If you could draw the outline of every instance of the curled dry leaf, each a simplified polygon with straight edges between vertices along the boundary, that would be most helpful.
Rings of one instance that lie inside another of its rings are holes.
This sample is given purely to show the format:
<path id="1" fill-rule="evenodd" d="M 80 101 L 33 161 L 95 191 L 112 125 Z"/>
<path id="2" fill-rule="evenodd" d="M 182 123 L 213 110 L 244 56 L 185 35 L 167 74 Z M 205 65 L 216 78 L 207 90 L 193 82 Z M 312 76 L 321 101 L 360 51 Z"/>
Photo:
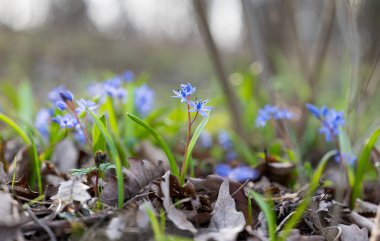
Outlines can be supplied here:
<path id="1" fill-rule="evenodd" d="M 238 233 L 242 231 L 246 223 L 243 213 L 236 211 L 235 202 L 230 193 L 229 182 L 228 180 L 224 180 L 220 188 L 218 198 L 215 204 L 214 212 L 215 212 L 211 219 L 209 227 L 206 231 L 206 233 L 201 234 L 196 237 L 195 240 L 200 241 L 206 241 L 211 239 L 218 241 L 231 241 L 236 240 Z"/>
<path id="2" fill-rule="evenodd" d="M 12 191 L 16 196 L 31 200 L 36 198 L 40 195 L 38 194 L 40 193 L 32 191 L 28 184 L 28 181 L 26 175 L 23 175 L 19 180 L 15 181 L 13 187 Z M 7 184 L 10 190 L 12 187 L 12 182 L 8 182 Z"/>
<path id="3" fill-rule="evenodd" d="M 0 224 L 0 228 L 1 240 L 6 241 L 12 241 L 16 239 L 16 237 L 20 238 L 17 240 L 23 240 L 20 233 L 20 228 L 21 224 L 17 206 L 17 201 L 13 200 L 10 194 L 2 191 L 0 191 L 0 218 L 1 216 Z"/>
<path id="4" fill-rule="evenodd" d="M 129 158 L 128 161 L 130 165 L 130 169 L 123 168 L 124 182 L 124 201 L 134 196 L 139 193 L 139 191 L 154 180 L 160 177 L 165 173 L 166 169 L 160 161 L 156 164 L 150 161 L 143 159 L 144 160 Z M 117 181 L 116 173 L 114 168 L 109 168 L 106 173 L 106 183 L 101 194 L 101 198 L 102 202 L 112 206 L 116 205 L 118 196 Z"/>
<path id="5" fill-rule="evenodd" d="M 219 176 L 215 175 L 208 175 L 205 179 L 195 178 L 190 178 L 189 180 L 194 186 L 197 193 L 204 192 L 211 197 L 214 194 L 216 194 L 214 199 L 210 198 L 211 201 L 214 202 L 220 189 L 221 185 L 225 179 Z M 232 195 L 232 197 L 235 201 L 237 210 L 243 212 L 244 215 L 247 221 L 248 219 L 248 199 L 245 193 L 243 184 L 229 180 L 229 190 Z M 257 218 L 259 211 L 258 207 L 253 206 L 252 211 L 253 209 L 253 224 L 257 223 Z M 251 205 L 255 205 L 254 203 Z"/>
<path id="6" fill-rule="evenodd" d="M 164 197 L 163 201 L 163 205 L 167 214 L 168 218 L 174 223 L 176 227 L 182 230 L 187 230 L 194 234 L 197 232 L 197 231 L 191 222 L 187 220 L 185 213 L 175 208 L 172 202 L 170 195 L 170 173 L 168 170 L 163 177 L 164 179 L 161 183 L 161 189 Z"/>
<path id="7" fill-rule="evenodd" d="M 55 200 L 60 199 L 64 205 L 71 204 L 74 200 L 79 202 L 83 204 L 88 201 L 91 197 L 87 191 L 90 188 L 77 179 L 71 179 L 71 180 L 63 182 L 62 181 L 59 188 L 57 194 L 51 197 L 52 200 Z"/>
<path id="8" fill-rule="evenodd" d="M 353 224 L 348 226 L 348 225 L 339 224 L 338 227 L 339 229 L 340 227 L 341 231 L 340 239 L 346 241 L 368 241 L 368 230 L 365 228 L 360 229 L 358 226 Z"/>

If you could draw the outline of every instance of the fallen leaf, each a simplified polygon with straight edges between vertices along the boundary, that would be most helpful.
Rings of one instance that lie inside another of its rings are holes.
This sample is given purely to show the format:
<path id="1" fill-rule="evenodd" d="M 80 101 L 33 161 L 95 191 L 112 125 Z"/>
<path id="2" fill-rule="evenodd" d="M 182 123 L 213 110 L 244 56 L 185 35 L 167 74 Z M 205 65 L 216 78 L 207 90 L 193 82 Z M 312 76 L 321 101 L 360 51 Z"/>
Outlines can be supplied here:
<path id="1" fill-rule="evenodd" d="M 380 239 L 380 204 L 378 207 L 376 216 L 375 221 L 375 225 L 373 229 L 371 231 L 371 237 L 370 241 L 379 241 Z"/>
<path id="2" fill-rule="evenodd" d="M 214 210 L 215 212 L 211 219 L 209 227 L 206 231 L 207 232 L 197 236 L 194 240 L 201 241 L 206 241 L 212 239 L 218 241 L 231 241 L 236 240 L 238 233 L 242 231 L 246 223 L 243 213 L 236 211 L 235 203 L 234 199 L 230 196 L 229 180 L 224 180 L 220 188 L 218 198 L 215 204 Z"/>
<path id="3" fill-rule="evenodd" d="M 25 175 L 23 175 L 20 179 L 14 182 L 13 189 L 12 188 L 12 182 L 8 182 L 7 184 L 9 188 L 12 192 L 14 194 L 17 196 L 25 198 L 31 200 L 36 198 L 40 195 L 38 194 L 40 193 L 32 191 L 28 184 L 27 176 Z"/>
<path id="4" fill-rule="evenodd" d="M 213 202 L 217 199 L 217 196 L 221 185 L 225 179 L 219 176 L 215 175 L 208 175 L 205 179 L 195 178 L 189 178 L 189 182 L 193 184 L 197 193 L 204 192 L 210 196 L 210 201 Z M 248 214 L 248 199 L 242 184 L 231 180 L 229 182 L 230 193 L 235 195 L 232 196 L 236 203 L 237 210 L 242 212 L 247 220 L 249 215 Z M 259 213 L 259 209 L 253 201 L 252 205 L 253 215 L 253 224 L 256 224 L 257 220 L 257 217 Z"/>
<path id="5" fill-rule="evenodd" d="M 168 170 L 163 177 L 164 180 L 161 183 L 161 189 L 164 197 L 163 201 L 163 205 L 169 219 L 174 223 L 176 227 L 182 230 L 187 230 L 195 234 L 197 231 L 191 222 L 187 220 L 186 215 L 181 211 L 175 208 L 171 200 L 170 193 L 170 173 Z"/>
<path id="6" fill-rule="evenodd" d="M 20 218 L 18 213 L 17 202 L 13 200 L 10 194 L 2 191 L 0 191 L 0 218 L 1 216 L 0 223 L 0 228 L 1 240 L 4 241 L 12 241 L 16 239 L 16 237 L 21 238 L 21 240 L 23 240 L 21 236 L 20 229 L 22 222 L 20 222 Z"/>
<path id="7" fill-rule="evenodd" d="M 71 169 L 76 168 L 78 165 L 79 152 L 72 140 L 66 139 L 57 144 L 55 148 L 51 158 L 51 162 L 55 164 L 59 171 L 66 173 Z"/>
<path id="8" fill-rule="evenodd" d="M 348 226 L 348 225 L 339 224 L 338 226 L 341 230 L 341 234 L 340 236 L 341 240 L 346 241 L 368 241 L 368 230 L 365 228 L 360 229 L 358 226 L 353 224 Z"/>
<path id="9" fill-rule="evenodd" d="M 91 199 L 91 197 L 87 191 L 89 187 L 78 180 L 78 179 L 75 178 L 68 181 L 62 182 L 61 181 L 60 186 L 57 194 L 51 197 L 52 200 L 60 199 L 64 205 L 71 204 L 74 200 L 78 201 L 82 204 L 83 204 L 90 199 Z"/>
<path id="10" fill-rule="evenodd" d="M 141 160 L 132 158 L 128 158 L 128 162 L 130 165 L 130 169 L 123 168 L 124 182 L 124 201 L 136 195 L 142 189 L 151 182 L 156 179 L 160 177 L 165 173 L 166 169 L 160 161 L 156 164 L 145 159 Z M 118 194 L 116 173 L 114 168 L 111 168 L 106 171 L 105 177 L 106 176 L 105 180 L 106 184 L 104 185 L 103 190 L 101 194 L 101 201 L 114 207 L 117 203 Z"/>

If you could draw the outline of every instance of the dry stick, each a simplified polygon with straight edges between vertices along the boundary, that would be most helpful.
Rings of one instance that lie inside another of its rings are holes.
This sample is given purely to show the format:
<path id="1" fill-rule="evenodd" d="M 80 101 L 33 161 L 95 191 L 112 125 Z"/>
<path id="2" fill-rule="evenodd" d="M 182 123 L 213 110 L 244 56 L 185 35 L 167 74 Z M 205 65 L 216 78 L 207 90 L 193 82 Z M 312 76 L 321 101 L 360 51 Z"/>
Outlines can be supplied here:
<path id="1" fill-rule="evenodd" d="M 306 73 L 305 77 L 309 84 L 311 91 L 311 95 L 307 102 L 314 103 L 316 98 L 317 91 L 315 91 L 317 84 L 319 80 L 328 46 L 330 42 L 332 30 L 334 25 L 335 13 L 335 1 L 331 0 L 325 0 L 321 19 L 320 28 L 320 32 L 318 40 L 316 41 L 311 55 L 313 58 L 309 61 L 305 62 L 309 64 L 307 64 Z M 306 112 L 304 112 L 301 118 L 299 131 L 298 136 L 302 135 L 305 131 L 306 127 Z M 303 61 L 302 59 L 299 61 Z"/>
<path id="2" fill-rule="evenodd" d="M 257 10 L 260 6 L 256 8 L 251 0 L 241 0 L 242 7 L 246 26 L 248 44 L 251 51 L 252 58 L 259 61 L 259 62 L 263 67 L 262 73 L 260 73 L 259 78 L 262 84 L 267 90 L 269 93 L 271 103 L 276 103 L 276 95 L 273 86 L 269 81 L 273 75 L 273 68 L 269 61 L 267 52 L 266 51 L 268 48 L 265 41 L 262 40 L 264 35 L 259 26 L 258 10 Z M 267 4 L 264 0 L 260 4 Z"/>
<path id="3" fill-rule="evenodd" d="M 26 209 L 29 214 L 34 221 L 38 224 L 38 226 L 45 230 L 47 234 L 48 234 L 51 241 L 55 241 L 57 240 L 53 232 L 50 227 L 48 227 L 45 223 L 38 219 L 34 213 L 32 212 L 31 208 L 27 205 L 26 204 Z"/>
<path id="4" fill-rule="evenodd" d="M 219 78 L 218 79 L 227 98 L 226 98 L 229 109 L 231 116 L 233 126 L 235 130 L 244 140 L 248 140 L 246 134 L 243 129 L 242 124 L 241 114 L 238 99 L 233 89 L 229 84 L 225 69 L 223 64 L 219 53 L 213 38 L 211 34 L 207 19 L 205 6 L 203 0 L 193 0 L 194 6 L 197 17 L 199 29 L 207 48 L 214 66 L 216 72 Z"/>

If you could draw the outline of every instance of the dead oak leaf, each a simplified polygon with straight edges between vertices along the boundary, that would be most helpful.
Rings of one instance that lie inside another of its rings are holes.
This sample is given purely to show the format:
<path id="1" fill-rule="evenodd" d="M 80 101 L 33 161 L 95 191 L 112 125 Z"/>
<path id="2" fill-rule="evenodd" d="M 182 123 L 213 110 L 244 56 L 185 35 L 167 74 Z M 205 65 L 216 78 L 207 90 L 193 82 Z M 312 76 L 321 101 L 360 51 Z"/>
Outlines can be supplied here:
<path id="1" fill-rule="evenodd" d="M 87 191 L 90 187 L 84 184 L 78 180 L 76 179 L 70 179 L 72 180 L 65 181 L 60 183 L 60 186 L 57 194 L 51 197 L 52 200 L 60 199 L 61 200 L 63 204 L 69 204 L 75 201 L 73 200 L 78 201 L 82 204 L 83 204 L 91 198 L 90 194 Z"/>
<path id="2" fill-rule="evenodd" d="M 191 222 L 187 220 L 187 218 L 185 214 L 181 211 L 175 208 L 172 202 L 170 195 L 170 173 L 168 170 L 163 177 L 164 180 L 161 183 L 161 189 L 164 197 L 163 201 L 163 205 L 167 214 L 168 218 L 173 222 L 176 227 L 182 230 L 187 230 L 195 234 L 197 231 Z"/>
<path id="3" fill-rule="evenodd" d="M 215 212 L 211 220 L 209 227 L 206 232 L 196 237 L 195 240 L 200 241 L 206 241 L 211 239 L 218 241 L 229 241 L 236 240 L 238 233 L 242 231 L 246 223 L 245 217 L 242 212 L 236 211 L 235 202 L 233 198 L 231 197 L 229 189 L 229 180 L 224 180 L 220 188 L 218 198 L 215 204 L 214 210 Z"/>

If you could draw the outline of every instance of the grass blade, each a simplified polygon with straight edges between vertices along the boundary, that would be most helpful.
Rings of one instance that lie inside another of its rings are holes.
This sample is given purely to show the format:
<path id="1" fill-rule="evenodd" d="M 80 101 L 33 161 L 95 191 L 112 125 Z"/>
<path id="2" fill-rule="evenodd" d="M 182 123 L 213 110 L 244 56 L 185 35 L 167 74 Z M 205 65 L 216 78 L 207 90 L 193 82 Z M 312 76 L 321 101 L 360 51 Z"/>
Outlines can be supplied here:
<path id="1" fill-rule="evenodd" d="M 1 121 L 13 128 L 19 135 L 23 140 L 27 146 L 30 146 L 31 144 L 31 142 L 28 136 L 23 129 L 12 120 L 6 116 L 4 114 L 0 113 L 0 121 Z"/>
<path id="2" fill-rule="evenodd" d="M 31 147 L 31 152 L 30 156 L 32 157 L 33 163 L 32 162 L 33 168 L 32 176 L 31 181 L 32 179 L 34 186 L 35 184 L 34 179 L 37 178 L 37 181 L 39 194 L 43 194 L 42 182 L 40 168 L 41 164 L 40 160 L 38 156 L 37 147 L 35 142 L 31 135 L 30 134 L 30 139 L 32 144 Z"/>
<path id="3" fill-rule="evenodd" d="M 318 186 L 319 185 L 319 181 L 322 175 L 328 160 L 335 155 L 336 155 L 337 151 L 336 150 L 332 150 L 325 154 L 319 163 L 317 168 L 312 178 L 308 191 L 305 196 L 303 201 L 301 203 L 296 209 L 294 213 L 284 226 L 280 241 L 281 240 L 286 240 L 291 231 L 295 226 L 304 213 L 307 208 L 308 207 L 311 200 L 313 194 L 315 190 Z"/>
<path id="4" fill-rule="evenodd" d="M 124 183 L 122 169 L 122 163 L 116 147 L 110 135 L 102 121 L 95 115 L 95 113 L 90 110 L 88 110 L 88 111 L 93 118 L 95 123 L 99 129 L 106 141 L 110 149 L 111 154 L 115 162 L 116 168 L 117 181 L 118 191 L 118 208 L 121 209 L 123 205 L 124 197 Z"/>
<path id="5" fill-rule="evenodd" d="M 99 128 L 97 125 L 94 125 L 92 131 L 93 152 L 94 153 L 99 150 L 105 151 L 106 149 L 106 141 Z M 106 119 L 104 115 L 102 115 L 99 119 L 103 124 L 105 127 L 106 128 L 107 128 L 106 121 Z"/>
<path id="6" fill-rule="evenodd" d="M 253 197 L 260 208 L 263 212 L 266 218 L 268 227 L 269 237 L 270 241 L 275 241 L 276 239 L 276 230 L 277 226 L 275 213 L 274 210 L 272 201 L 270 202 L 265 201 L 265 199 L 259 194 L 253 191 L 250 192 L 250 193 L 252 197 Z"/>
<path id="7" fill-rule="evenodd" d="M 233 132 L 231 134 L 232 140 L 236 149 L 236 150 L 244 159 L 250 166 L 255 166 L 258 164 L 258 160 L 255 155 L 251 149 L 243 139 Z"/>
<path id="8" fill-rule="evenodd" d="M 184 169 L 183 176 L 180 177 L 180 183 L 183 184 L 190 162 L 192 152 L 198 139 L 200 135 L 204 129 L 209 119 L 211 114 L 208 114 L 206 118 L 204 118 L 195 131 L 189 143 L 189 145 L 187 151 L 186 159 L 183 165 L 185 165 Z M 191 161 L 192 163 L 192 160 Z"/>
<path id="9" fill-rule="evenodd" d="M 366 170 L 366 166 L 370 165 L 369 160 L 371 153 L 372 150 L 376 142 L 380 135 L 380 128 L 375 131 L 372 134 L 369 138 L 365 143 L 364 147 L 358 159 L 357 167 L 356 169 L 354 181 L 352 189 L 351 202 L 351 206 L 352 208 L 355 204 L 356 200 L 361 194 L 362 190 L 362 184 Z"/>
<path id="10" fill-rule="evenodd" d="M 133 120 L 135 122 L 147 130 L 157 141 L 167 156 L 172 174 L 178 177 L 179 176 L 179 172 L 177 164 L 175 160 L 175 158 L 168 145 L 164 140 L 161 135 L 160 135 L 152 128 L 142 120 L 136 116 L 129 113 L 127 113 L 127 116 Z"/>

